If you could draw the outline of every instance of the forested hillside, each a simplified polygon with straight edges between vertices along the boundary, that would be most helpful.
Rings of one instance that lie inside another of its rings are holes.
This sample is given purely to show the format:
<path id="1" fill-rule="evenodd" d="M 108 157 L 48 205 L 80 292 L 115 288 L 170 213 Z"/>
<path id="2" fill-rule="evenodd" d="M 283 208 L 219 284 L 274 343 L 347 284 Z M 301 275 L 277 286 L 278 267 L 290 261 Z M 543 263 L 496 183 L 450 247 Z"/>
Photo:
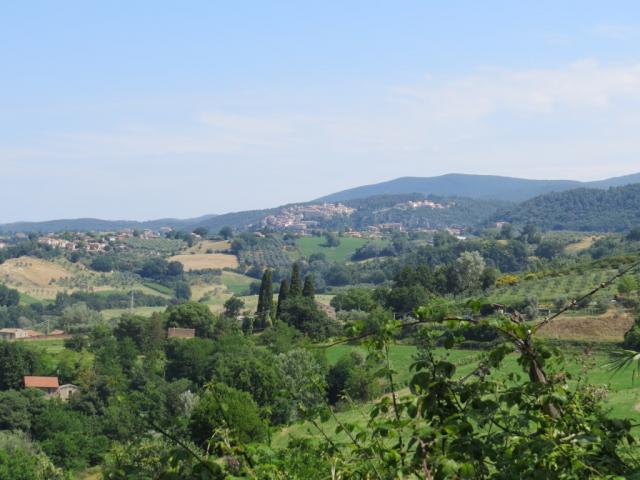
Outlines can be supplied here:
<path id="1" fill-rule="evenodd" d="M 576 189 L 558 193 L 552 193 L 540 196 L 522 203 L 508 211 L 504 211 L 499 214 L 500 219 L 517 224 L 534 224 L 544 229 L 563 230 L 596 231 L 620 231 L 628 229 L 640 224 L 640 183 L 606 190 L 588 189 Z"/>

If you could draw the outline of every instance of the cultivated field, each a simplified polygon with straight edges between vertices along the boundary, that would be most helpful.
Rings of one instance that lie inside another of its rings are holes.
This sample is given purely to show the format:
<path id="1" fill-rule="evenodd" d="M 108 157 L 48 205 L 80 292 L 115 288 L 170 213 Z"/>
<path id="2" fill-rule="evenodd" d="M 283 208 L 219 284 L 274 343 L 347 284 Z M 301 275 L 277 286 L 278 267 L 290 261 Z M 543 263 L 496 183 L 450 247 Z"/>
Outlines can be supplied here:
<path id="1" fill-rule="evenodd" d="M 170 261 L 177 261 L 183 264 L 186 271 L 210 269 L 237 268 L 238 266 L 238 259 L 233 255 L 218 253 L 214 253 L 208 254 L 204 253 L 202 254 L 183 254 L 174 256 L 169 258 Z"/>
<path id="2" fill-rule="evenodd" d="M 541 328 L 538 335 L 542 338 L 585 341 L 610 342 L 622 342 L 624 333 L 630 329 L 634 322 L 633 316 L 629 313 L 625 311 L 612 308 L 603 315 L 595 316 L 562 316 Z"/>

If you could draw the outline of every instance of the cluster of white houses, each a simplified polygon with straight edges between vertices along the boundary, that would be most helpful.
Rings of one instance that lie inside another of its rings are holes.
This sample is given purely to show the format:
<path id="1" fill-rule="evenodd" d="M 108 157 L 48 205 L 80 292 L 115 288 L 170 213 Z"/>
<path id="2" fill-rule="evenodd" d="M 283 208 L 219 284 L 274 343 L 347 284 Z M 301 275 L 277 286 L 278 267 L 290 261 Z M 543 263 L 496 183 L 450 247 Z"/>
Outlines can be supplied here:
<path id="1" fill-rule="evenodd" d="M 356 210 L 340 203 L 337 204 L 325 203 L 324 204 L 296 205 L 284 208 L 278 214 L 266 216 L 262 222 L 263 226 L 279 230 L 288 230 L 300 233 L 304 233 L 309 229 L 316 227 L 320 220 L 326 220 L 338 216 L 349 216 Z"/>
<path id="2" fill-rule="evenodd" d="M 159 232 L 151 230 L 135 231 L 132 229 L 124 229 L 117 232 L 101 232 L 94 236 L 83 233 L 61 234 L 50 233 L 42 236 L 38 239 L 39 243 L 54 248 L 72 251 L 82 248 L 91 252 L 101 252 L 106 251 L 108 247 L 131 238 L 136 237 L 143 239 L 161 238 L 163 229 Z"/>

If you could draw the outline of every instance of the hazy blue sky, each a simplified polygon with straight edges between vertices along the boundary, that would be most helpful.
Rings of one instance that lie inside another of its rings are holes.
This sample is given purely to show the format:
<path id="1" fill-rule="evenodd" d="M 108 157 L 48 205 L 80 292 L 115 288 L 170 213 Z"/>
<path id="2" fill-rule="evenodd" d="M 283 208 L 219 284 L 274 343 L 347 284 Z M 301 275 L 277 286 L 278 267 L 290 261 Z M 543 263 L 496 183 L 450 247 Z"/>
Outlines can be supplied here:
<path id="1" fill-rule="evenodd" d="M 170 216 L 183 217 L 270 206 L 311 199 L 344 188 L 406 176 L 429 176 L 452 172 L 499 174 L 537 178 L 595 179 L 640 171 L 640 4 L 636 2 L 551 1 L 519 2 L 338 1 L 334 2 L 96 1 L 29 1 L 2 2 L 0 9 L 0 222 L 83 216 L 142 219 Z"/>

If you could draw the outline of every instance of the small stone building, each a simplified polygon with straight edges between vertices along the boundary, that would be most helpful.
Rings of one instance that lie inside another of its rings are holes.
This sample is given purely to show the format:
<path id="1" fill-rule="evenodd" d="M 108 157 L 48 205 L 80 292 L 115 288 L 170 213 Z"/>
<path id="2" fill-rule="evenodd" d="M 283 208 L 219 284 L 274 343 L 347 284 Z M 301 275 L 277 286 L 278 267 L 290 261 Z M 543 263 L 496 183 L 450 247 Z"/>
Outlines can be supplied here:
<path id="1" fill-rule="evenodd" d="M 0 330 L 0 340 L 14 340 L 22 338 L 28 338 L 30 335 L 30 331 L 28 330 L 17 328 L 4 328 Z"/>
<path id="2" fill-rule="evenodd" d="M 77 392 L 79 389 L 78 387 L 72 384 L 65 384 L 60 386 L 54 394 L 57 397 L 64 402 L 68 401 L 70 396 Z"/>

